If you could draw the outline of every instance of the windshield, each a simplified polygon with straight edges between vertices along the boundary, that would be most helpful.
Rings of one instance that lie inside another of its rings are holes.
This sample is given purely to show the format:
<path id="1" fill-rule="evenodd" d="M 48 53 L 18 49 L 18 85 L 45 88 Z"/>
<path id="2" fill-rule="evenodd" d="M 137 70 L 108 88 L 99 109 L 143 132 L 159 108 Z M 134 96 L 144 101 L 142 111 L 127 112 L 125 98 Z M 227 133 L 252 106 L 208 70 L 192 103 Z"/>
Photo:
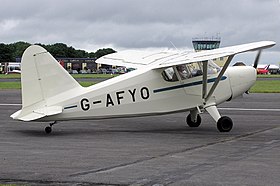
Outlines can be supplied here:
<path id="1" fill-rule="evenodd" d="M 215 74 L 219 72 L 220 72 L 221 68 L 215 63 L 214 64 L 213 60 L 209 60 L 208 63 L 208 74 Z"/>
<path id="2" fill-rule="evenodd" d="M 164 80 L 173 82 L 179 80 L 178 76 L 180 76 L 180 79 L 183 80 L 195 77 L 202 76 L 203 74 L 203 66 L 202 62 L 193 62 L 195 63 L 190 63 L 186 64 L 178 65 L 174 67 L 169 67 L 165 69 L 162 73 Z M 213 62 L 213 60 L 209 60 L 208 63 L 207 74 L 217 74 L 219 71 L 220 73 L 220 67 Z"/>

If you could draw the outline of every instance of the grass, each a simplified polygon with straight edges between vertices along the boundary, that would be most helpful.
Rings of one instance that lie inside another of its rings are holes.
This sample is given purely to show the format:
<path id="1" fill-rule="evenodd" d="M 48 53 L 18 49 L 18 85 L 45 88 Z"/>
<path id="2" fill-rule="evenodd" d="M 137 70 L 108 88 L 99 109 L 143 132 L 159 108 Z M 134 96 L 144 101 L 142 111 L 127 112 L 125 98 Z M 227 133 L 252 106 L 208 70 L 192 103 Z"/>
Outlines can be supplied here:
<path id="1" fill-rule="evenodd" d="M 250 92 L 253 93 L 280 93 L 280 82 L 279 80 L 275 80 L 267 81 L 269 80 L 263 81 L 259 81 L 261 80 L 257 81 L 256 81 L 255 85 L 250 89 Z"/>
<path id="2" fill-rule="evenodd" d="M 21 75 L 19 74 L 0 74 L 0 79 L 20 79 Z"/>
<path id="3" fill-rule="evenodd" d="M 81 86 L 86 87 L 88 87 L 92 85 L 96 84 L 96 82 L 79 82 Z"/>
<path id="4" fill-rule="evenodd" d="M 75 78 L 111 78 L 119 75 L 116 74 L 112 74 L 114 75 L 108 74 L 73 74 L 71 75 Z M 20 74 L 0 74 L 0 79 L 20 79 Z M 280 74 L 275 74 L 277 75 L 257 75 L 258 78 L 280 78 Z"/>
<path id="5" fill-rule="evenodd" d="M 73 74 L 71 75 L 75 78 L 109 78 L 114 77 L 119 75 L 117 74 L 112 74 L 114 75 L 108 74 Z M 0 79 L 20 79 L 20 74 L 0 74 Z M 275 74 L 277 75 L 257 75 L 258 78 L 280 78 L 280 74 Z"/>
<path id="6" fill-rule="evenodd" d="M 280 80 L 266 80 L 264 81 L 258 80 L 255 84 L 250 90 L 251 93 L 280 93 Z M 11 89 L 20 89 L 21 87 L 21 86 L 20 82 L 0 82 L 0 90 Z M 79 82 L 83 87 L 87 87 L 97 83 L 93 81 L 94 82 Z M 103 77 L 101 76 L 97 76 L 103 78 L 108 77 L 108 75 L 106 74 L 98 74 L 100 75 L 104 75 Z M 16 74 L 9 74 L 14 76 Z M 76 78 L 78 78 L 77 76 Z"/>
<path id="7" fill-rule="evenodd" d="M 0 82 L 0 90 L 11 89 L 21 89 L 21 83 L 19 82 Z"/>
<path id="8" fill-rule="evenodd" d="M 256 76 L 259 78 L 280 78 L 280 74 L 275 74 L 267 75 L 261 74 L 263 75 L 260 74 Z"/>
<path id="9" fill-rule="evenodd" d="M 71 75 L 75 78 L 110 78 L 118 76 L 117 74 L 112 74 L 114 75 L 108 74 L 73 74 Z"/>
<path id="10" fill-rule="evenodd" d="M 0 82 L 0 90 L 11 89 L 21 89 L 21 83 L 19 82 Z M 96 82 L 78 82 L 82 85 L 80 86 L 87 87 L 88 87 L 92 85 L 96 84 Z"/>
<path id="11" fill-rule="evenodd" d="M 114 75 L 108 74 L 70 74 L 75 78 L 106 78 L 104 79 L 115 77 L 119 75 L 117 74 L 112 74 Z M 20 79 L 21 75 L 19 74 L 0 74 L 0 79 Z"/>

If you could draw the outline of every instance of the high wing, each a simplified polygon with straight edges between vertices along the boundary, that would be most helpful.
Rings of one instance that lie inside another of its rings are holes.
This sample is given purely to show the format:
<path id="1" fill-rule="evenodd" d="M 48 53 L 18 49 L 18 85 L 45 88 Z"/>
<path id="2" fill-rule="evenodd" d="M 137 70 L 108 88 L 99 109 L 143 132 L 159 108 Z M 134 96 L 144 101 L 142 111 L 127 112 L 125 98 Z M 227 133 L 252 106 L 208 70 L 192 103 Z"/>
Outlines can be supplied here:
<path id="1" fill-rule="evenodd" d="M 250 51 L 260 50 L 271 47 L 275 45 L 275 42 L 271 41 L 263 41 L 259 42 L 251 43 L 247 44 L 239 45 L 228 47 L 211 50 L 204 51 L 192 53 L 186 55 L 182 55 L 178 58 L 171 61 L 167 61 L 158 63 L 154 68 L 160 68 L 177 65 L 195 62 L 201 61 L 205 61 L 217 58 L 229 56 L 234 56 L 234 55 Z"/>
<path id="2" fill-rule="evenodd" d="M 260 55 L 262 49 L 268 48 L 274 46 L 276 43 L 272 41 L 260 41 L 262 42 L 257 42 L 216 49 L 205 51 L 189 53 L 189 52 L 180 53 L 172 52 L 161 52 L 157 53 L 137 52 L 129 51 L 112 54 L 103 57 L 96 62 L 98 63 L 105 64 L 138 68 L 142 68 L 159 69 L 178 65 L 196 62 L 203 62 L 202 91 L 202 97 L 205 103 L 209 100 L 216 88 L 234 56 L 234 55 L 250 51 L 258 50 L 259 51 L 256 57 L 254 66 L 258 63 Z M 223 67 L 219 73 L 214 83 L 211 87 L 209 91 L 207 91 L 207 75 L 208 61 L 219 57 L 228 57 L 228 58 Z"/>
<path id="3" fill-rule="evenodd" d="M 136 69 L 140 68 L 145 67 L 163 59 L 165 59 L 171 56 L 176 56 L 180 53 L 176 52 L 169 51 L 161 52 L 132 50 L 126 50 L 128 51 L 123 51 L 107 55 L 100 58 L 96 61 L 97 63 L 109 65 L 118 66 L 123 66 L 129 68 L 136 68 Z"/>
<path id="4" fill-rule="evenodd" d="M 195 62 L 200 61 L 205 61 L 217 58 L 229 56 L 233 56 L 240 53 L 251 51 L 260 50 L 271 47 L 276 43 L 272 41 L 260 41 L 262 42 L 257 42 L 246 44 L 216 49 L 198 52 L 182 52 L 184 53 L 168 51 L 155 53 L 155 52 L 132 51 L 134 50 L 125 51 L 107 55 L 97 60 L 97 63 L 104 64 L 129 67 L 136 68 L 140 68 L 149 66 L 151 69 L 155 69 L 167 67 L 177 65 Z"/>

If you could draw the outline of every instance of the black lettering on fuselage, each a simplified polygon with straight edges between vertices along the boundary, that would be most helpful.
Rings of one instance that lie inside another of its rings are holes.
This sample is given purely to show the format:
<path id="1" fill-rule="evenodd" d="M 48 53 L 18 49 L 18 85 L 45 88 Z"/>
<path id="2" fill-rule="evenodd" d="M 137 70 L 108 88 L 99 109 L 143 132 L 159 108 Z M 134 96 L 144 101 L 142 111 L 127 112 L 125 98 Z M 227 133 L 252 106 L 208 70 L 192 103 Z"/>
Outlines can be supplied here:
<path id="1" fill-rule="evenodd" d="M 141 95 L 142 99 L 146 99 L 145 100 L 149 98 L 150 94 L 149 96 L 149 89 L 146 87 L 142 87 L 140 90 Z"/>
<path id="2" fill-rule="evenodd" d="M 132 90 L 134 91 L 128 90 L 131 95 L 132 99 L 133 102 L 137 101 L 135 99 L 136 88 L 134 89 Z"/>
<path id="3" fill-rule="evenodd" d="M 115 104 L 120 105 L 122 104 L 122 100 L 126 100 L 130 98 L 126 97 L 129 95 L 124 93 L 126 93 L 126 91 L 122 90 L 123 91 L 119 91 L 115 92 L 115 98 L 113 94 L 114 99 L 116 102 L 116 104 L 113 100 L 111 94 L 107 94 L 106 97 L 106 107 L 113 106 L 115 106 Z M 131 97 L 131 101 L 134 102 L 136 102 L 136 98 L 140 97 L 141 98 L 144 100 L 146 100 L 150 98 L 150 93 L 148 88 L 147 87 L 143 87 L 139 90 L 135 89 L 137 88 L 127 90 Z M 101 103 L 101 101 L 97 102 L 99 103 Z M 93 102 L 94 105 L 96 102 Z M 139 99 L 138 101 L 140 101 Z"/>
<path id="4" fill-rule="evenodd" d="M 80 103 L 81 103 L 81 106 L 82 110 L 86 111 L 90 109 L 90 107 L 89 100 L 85 98 L 83 99 L 82 99 Z"/>
<path id="5" fill-rule="evenodd" d="M 116 92 L 117 102 L 119 106 L 121 102 L 120 100 L 124 98 L 124 97 L 120 95 L 126 92 L 124 91 L 118 91 L 120 92 Z"/>
<path id="6" fill-rule="evenodd" d="M 110 106 L 108 105 L 114 106 L 114 103 L 110 95 L 111 94 L 107 94 L 107 98 L 106 101 L 107 99 L 106 103 L 106 107 Z"/>

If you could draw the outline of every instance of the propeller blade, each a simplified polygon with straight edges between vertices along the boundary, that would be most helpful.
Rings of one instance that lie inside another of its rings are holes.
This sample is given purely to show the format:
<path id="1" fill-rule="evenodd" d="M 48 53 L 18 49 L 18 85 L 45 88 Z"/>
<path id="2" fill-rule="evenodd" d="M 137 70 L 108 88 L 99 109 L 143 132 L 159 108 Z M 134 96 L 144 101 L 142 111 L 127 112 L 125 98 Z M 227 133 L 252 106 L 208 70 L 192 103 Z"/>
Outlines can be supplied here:
<path id="1" fill-rule="evenodd" d="M 258 65 L 260 57 L 262 50 L 259 50 L 257 54 L 254 62 L 254 66 L 252 66 L 256 69 Z"/>

